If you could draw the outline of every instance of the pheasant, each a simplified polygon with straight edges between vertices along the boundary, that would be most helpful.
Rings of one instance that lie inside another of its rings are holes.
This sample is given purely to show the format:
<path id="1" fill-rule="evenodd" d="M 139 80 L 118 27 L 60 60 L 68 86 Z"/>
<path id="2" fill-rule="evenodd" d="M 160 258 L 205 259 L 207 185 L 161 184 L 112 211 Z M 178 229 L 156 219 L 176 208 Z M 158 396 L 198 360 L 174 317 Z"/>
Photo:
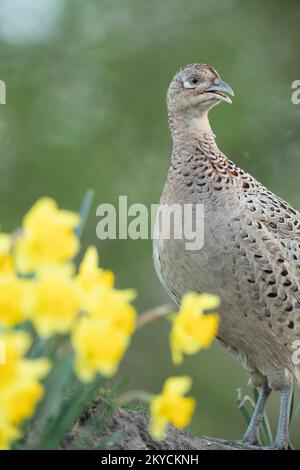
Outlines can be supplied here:
<path id="1" fill-rule="evenodd" d="M 293 360 L 296 344 L 300 344 L 300 213 L 265 187 L 249 174 L 242 170 L 219 150 L 208 119 L 208 111 L 221 102 L 231 103 L 230 95 L 234 95 L 230 86 L 223 82 L 215 68 L 205 64 L 192 64 L 184 67 L 177 72 L 169 87 L 167 95 L 168 117 L 173 143 L 171 164 L 159 204 L 202 204 L 204 208 L 204 221 L 196 220 L 193 212 L 192 223 L 204 223 L 204 245 L 200 251 L 186 250 L 185 239 L 161 237 L 155 240 L 153 251 L 155 268 L 162 283 L 174 301 L 179 304 L 184 294 L 189 291 L 214 293 L 221 298 L 220 315 L 221 320 L 217 338 L 224 347 L 243 363 L 249 373 L 252 384 L 259 389 L 259 397 L 249 426 L 241 443 L 251 448 L 259 448 L 258 430 L 267 400 L 273 390 L 280 391 L 280 406 L 278 428 L 272 449 L 291 449 L 288 428 L 293 386 L 300 378 L 300 361 Z"/>

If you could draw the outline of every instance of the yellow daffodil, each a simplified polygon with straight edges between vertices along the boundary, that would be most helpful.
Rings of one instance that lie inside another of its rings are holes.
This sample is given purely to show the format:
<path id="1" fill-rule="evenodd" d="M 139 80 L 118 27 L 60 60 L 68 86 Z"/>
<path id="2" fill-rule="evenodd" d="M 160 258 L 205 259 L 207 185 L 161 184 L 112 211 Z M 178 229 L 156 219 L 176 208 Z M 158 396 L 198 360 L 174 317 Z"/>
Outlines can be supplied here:
<path id="1" fill-rule="evenodd" d="M 96 318 L 108 318 L 112 324 L 112 326 L 127 335 L 131 335 L 135 328 L 137 315 L 134 307 L 130 303 L 135 297 L 135 293 L 132 289 L 124 290 L 120 290 L 104 287 L 103 287 L 92 294 L 89 298 L 86 305 L 89 314 Z"/>
<path id="2" fill-rule="evenodd" d="M 86 316 L 82 316 L 75 324 L 72 336 L 72 342 L 75 352 L 75 370 L 80 380 L 86 382 L 92 381 L 98 373 L 106 377 L 112 377 L 116 372 L 119 364 L 129 343 L 129 336 L 124 334 L 123 332 L 113 327 L 109 318 L 93 318 Z"/>
<path id="3" fill-rule="evenodd" d="M 50 362 L 43 358 L 32 360 L 24 357 L 31 345 L 31 339 L 29 335 L 23 331 L 6 330 L 0 332 L 0 342 L 4 345 L 5 353 L 5 360 L 3 364 L 0 364 L 0 449 L 4 449 L 9 448 L 10 444 L 22 435 L 16 426 L 20 426 L 24 420 L 30 418 L 34 413 L 37 403 L 42 397 L 44 390 L 40 382 L 47 374 L 50 369 Z"/>
<path id="4" fill-rule="evenodd" d="M 8 419 L 5 414 L 0 411 L 0 450 L 9 450 L 11 446 L 21 435 L 21 433 L 19 429 L 10 423 Z"/>
<path id="5" fill-rule="evenodd" d="M 67 333 L 70 329 L 74 320 L 79 313 L 80 307 L 80 296 L 75 282 L 72 276 L 72 266 L 66 265 L 65 266 L 48 268 L 40 271 L 36 280 L 32 285 L 31 291 L 32 299 L 31 309 L 29 316 L 38 332 L 42 337 L 49 337 L 54 334 L 59 333 Z"/>
<path id="6" fill-rule="evenodd" d="M 165 383 L 161 394 L 154 396 L 151 401 L 150 406 L 151 421 L 150 428 L 150 433 L 153 438 L 157 440 L 161 439 L 165 436 L 165 432 L 168 422 L 181 429 L 185 427 L 190 423 L 195 407 L 195 400 L 191 397 L 187 397 L 183 396 L 191 389 L 191 379 L 187 376 L 182 376 L 180 377 L 170 377 Z"/>
<path id="7" fill-rule="evenodd" d="M 113 287 L 114 283 L 114 276 L 112 272 L 101 269 L 98 265 L 99 263 L 99 259 L 97 251 L 94 246 L 90 246 L 87 250 L 81 263 L 79 267 L 79 272 L 76 279 L 77 282 L 82 294 L 83 304 L 84 309 L 86 303 L 88 308 L 88 300 L 89 296 L 95 292 L 95 290 L 101 289 L 103 287 Z"/>
<path id="8" fill-rule="evenodd" d="M 28 334 L 24 331 L 6 330 L 4 331 L 0 331 L 0 341 L 4 346 L 5 356 L 5 360 L 4 364 L 0 364 L 0 393 L 3 393 L 4 389 L 22 381 L 24 384 L 28 379 L 28 381 L 45 376 L 49 369 L 50 365 L 49 361 L 46 359 L 41 359 L 31 360 L 24 357 L 31 345 L 32 340 Z"/>
<path id="9" fill-rule="evenodd" d="M 88 289 L 86 284 L 84 307 L 86 311 L 86 315 L 78 319 L 75 324 L 72 335 L 72 342 L 75 352 L 75 369 L 78 376 L 82 381 L 92 381 L 98 373 L 106 377 L 110 377 L 114 375 L 128 345 L 136 324 L 136 311 L 130 302 L 135 296 L 134 291 L 130 290 L 120 291 L 110 287 L 111 279 L 108 283 L 101 285 L 95 270 L 97 281 L 94 288 Z M 96 269 L 96 264 L 94 264 L 93 269 Z"/>
<path id="10" fill-rule="evenodd" d="M 0 330 L 0 341 L 3 346 L 4 354 L 5 359 L 3 364 L 0 364 L 0 391 L 4 389 L 4 387 L 12 383 L 19 375 L 20 369 L 20 365 L 22 362 L 22 358 L 26 353 L 30 347 L 31 341 L 30 336 L 26 333 L 22 331 L 5 330 L 3 331 Z"/>
<path id="11" fill-rule="evenodd" d="M 4 275 L 0 272 L 0 324 L 7 326 L 13 326 L 17 324 L 22 322 L 25 318 L 26 314 L 26 306 L 27 302 L 26 291 L 26 281 L 22 280 L 17 277 L 12 273 Z"/>
<path id="12" fill-rule="evenodd" d="M 40 358 L 35 360 L 23 359 L 19 363 L 17 367 L 17 375 L 13 381 L 5 386 L 0 393 L 0 398 L 2 403 L 5 407 L 7 415 L 12 424 L 19 425 L 25 420 L 31 417 L 35 410 L 36 405 L 40 400 L 44 393 L 44 388 L 39 381 L 43 379 L 48 373 L 50 369 L 50 362 L 44 358 Z M 9 367 L 9 355 L 8 353 L 7 358 L 6 366 Z"/>
<path id="13" fill-rule="evenodd" d="M 173 360 L 176 365 L 182 363 L 182 354 L 194 354 L 202 348 L 209 347 L 217 332 L 219 324 L 219 316 L 215 313 L 205 314 L 205 311 L 215 309 L 219 306 L 220 301 L 217 296 L 209 294 L 205 294 L 187 293 L 182 300 L 180 310 L 174 319 L 170 336 L 170 340 Z"/>
<path id="14" fill-rule="evenodd" d="M 55 263 L 62 263 L 74 257 L 79 249 L 79 242 L 77 237 L 75 236 L 74 231 L 79 222 L 79 216 L 77 213 L 59 209 L 55 201 L 46 197 L 38 200 L 25 216 L 23 220 L 23 233 L 20 238 L 16 241 L 16 247 L 15 251 L 17 267 L 20 272 L 25 273 L 30 273 L 45 265 Z"/>
<path id="15" fill-rule="evenodd" d="M 35 379 L 25 379 L 21 379 L 16 381 L 0 393 L 2 404 L 6 409 L 6 413 L 11 423 L 15 425 L 20 425 L 25 420 L 29 418 L 33 415 L 36 405 L 42 397 L 44 392 L 44 387 Z"/>
<path id="16" fill-rule="evenodd" d="M 10 235 L 5 233 L 0 233 L 0 274 L 8 274 L 13 272 L 13 258 L 11 252 L 12 243 L 12 239 Z"/>

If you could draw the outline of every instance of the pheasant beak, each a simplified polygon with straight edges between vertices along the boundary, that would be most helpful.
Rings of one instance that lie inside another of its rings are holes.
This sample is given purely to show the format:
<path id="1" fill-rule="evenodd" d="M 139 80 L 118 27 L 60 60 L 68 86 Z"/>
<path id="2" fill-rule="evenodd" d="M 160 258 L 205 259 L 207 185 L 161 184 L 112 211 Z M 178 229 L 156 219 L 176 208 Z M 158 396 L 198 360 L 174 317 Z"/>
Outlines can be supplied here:
<path id="1" fill-rule="evenodd" d="M 228 84 L 223 81 L 219 79 L 215 79 L 214 81 L 214 85 L 205 90 L 205 93 L 210 95 L 214 98 L 228 103 L 232 103 L 231 99 L 227 94 L 234 96 L 234 93 L 232 89 Z"/>

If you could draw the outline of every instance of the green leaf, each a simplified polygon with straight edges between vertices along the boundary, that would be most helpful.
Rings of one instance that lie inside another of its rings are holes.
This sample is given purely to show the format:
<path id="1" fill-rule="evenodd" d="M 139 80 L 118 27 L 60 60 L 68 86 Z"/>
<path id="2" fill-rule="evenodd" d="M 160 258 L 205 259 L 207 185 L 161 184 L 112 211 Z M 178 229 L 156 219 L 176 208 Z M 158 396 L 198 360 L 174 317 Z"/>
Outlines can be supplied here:
<path id="1" fill-rule="evenodd" d="M 66 434 L 88 406 L 90 402 L 95 396 L 96 392 L 100 385 L 103 379 L 96 379 L 93 383 L 86 385 L 88 384 L 77 383 L 75 389 L 71 394 L 71 396 L 66 399 L 61 410 L 61 412 L 53 422 L 49 425 L 40 442 L 39 448 L 44 449 L 57 449 L 61 443 Z"/>

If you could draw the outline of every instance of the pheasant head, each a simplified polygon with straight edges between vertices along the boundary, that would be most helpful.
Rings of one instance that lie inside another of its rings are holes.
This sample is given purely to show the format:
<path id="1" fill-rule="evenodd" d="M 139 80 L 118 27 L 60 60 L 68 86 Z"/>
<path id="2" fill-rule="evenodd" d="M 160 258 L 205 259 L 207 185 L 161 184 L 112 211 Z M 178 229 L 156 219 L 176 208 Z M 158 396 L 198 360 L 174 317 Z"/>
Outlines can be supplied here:
<path id="1" fill-rule="evenodd" d="M 169 87 L 167 95 L 167 101 L 170 120 L 177 115 L 189 116 L 195 118 L 207 113 L 210 109 L 223 101 L 231 104 L 230 94 L 233 97 L 234 93 L 230 86 L 220 79 L 218 72 L 212 67 L 206 64 L 190 64 L 180 69 L 174 77 Z"/>

